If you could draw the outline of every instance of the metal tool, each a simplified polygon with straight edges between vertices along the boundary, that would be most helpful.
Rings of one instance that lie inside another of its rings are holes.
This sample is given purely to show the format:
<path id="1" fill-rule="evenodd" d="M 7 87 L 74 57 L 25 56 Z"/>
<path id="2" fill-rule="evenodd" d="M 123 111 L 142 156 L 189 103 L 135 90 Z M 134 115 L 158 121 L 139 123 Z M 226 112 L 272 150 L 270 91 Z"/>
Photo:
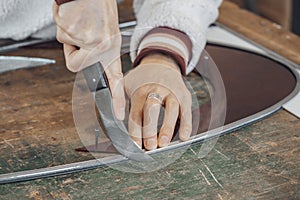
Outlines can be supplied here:
<path id="1" fill-rule="evenodd" d="M 104 71 L 102 66 L 99 62 L 83 70 L 87 84 L 94 97 L 95 103 L 98 109 L 102 122 L 102 124 L 106 133 L 114 146 L 121 154 L 128 158 L 132 160 L 146 162 L 153 161 L 152 157 L 148 155 L 141 149 L 137 145 L 131 138 L 128 133 L 126 128 L 122 121 L 119 120 L 115 117 L 112 105 L 112 98 L 111 93 L 108 86 L 108 82 L 105 76 Z M 96 147 L 97 145 L 97 135 L 96 137 Z"/>
<path id="2" fill-rule="evenodd" d="M 38 44 L 44 43 L 55 39 L 53 38 L 54 39 L 49 38 L 51 39 L 37 39 L 31 38 L 33 39 L 30 39 L 22 41 L 14 42 L 6 45 L 0 46 L 0 51 L 1 53 L 6 52 L 7 52 L 19 49 L 19 48 L 28 46 Z"/>
<path id="3" fill-rule="evenodd" d="M 4 72 L 18 69 L 25 68 L 29 68 L 44 65 L 50 64 L 54 64 L 56 61 L 51 59 L 37 58 L 26 57 L 12 56 L 0 56 L 0 73 L 4 73 Z"/>

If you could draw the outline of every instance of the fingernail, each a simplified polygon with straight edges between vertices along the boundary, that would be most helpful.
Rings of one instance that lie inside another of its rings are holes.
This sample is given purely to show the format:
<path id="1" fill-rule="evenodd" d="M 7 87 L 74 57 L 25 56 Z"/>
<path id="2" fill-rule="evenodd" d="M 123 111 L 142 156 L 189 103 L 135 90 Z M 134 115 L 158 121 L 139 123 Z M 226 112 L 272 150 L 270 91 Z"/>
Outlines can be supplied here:
<path id="1" fill-rule="evenodd" d="M 190 134 L 188 133 L 183 133 L 183 135 L 182 135 L 184 140 L 188 140 L 190 138 Z"/>
<path id="2" fill-rule="evenodd" d="M 156 144 L 157 146 L 156 141 L 155 139 L 148 139 L 147 141 L 146 139 L 146 144 L 147 148 L 151 150 L 156 148 L 157 147 Z"/>
<path id="3" fill-rule="evenodd" d="M 166 136 L 162 136 L 160 139 L 160 146 L 164 146 L 163 147 L 168 145 L 169 141 L 169 138 Z"/>

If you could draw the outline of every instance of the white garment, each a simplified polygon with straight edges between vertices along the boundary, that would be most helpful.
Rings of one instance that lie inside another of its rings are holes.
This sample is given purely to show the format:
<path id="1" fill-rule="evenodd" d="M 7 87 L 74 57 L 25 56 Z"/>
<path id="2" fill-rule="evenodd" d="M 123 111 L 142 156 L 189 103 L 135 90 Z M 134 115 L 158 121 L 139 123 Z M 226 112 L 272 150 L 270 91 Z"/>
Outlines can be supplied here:
<path id="1" fill-rule="evenodd" d="M 53 19 L 52 8 L 53 0 L 0 0 L 0 38 L 8 38 L 16 40 L 24 39 L 30 36 L 42 37 L 43 38 L 54 37 L 56 32 Z"/>

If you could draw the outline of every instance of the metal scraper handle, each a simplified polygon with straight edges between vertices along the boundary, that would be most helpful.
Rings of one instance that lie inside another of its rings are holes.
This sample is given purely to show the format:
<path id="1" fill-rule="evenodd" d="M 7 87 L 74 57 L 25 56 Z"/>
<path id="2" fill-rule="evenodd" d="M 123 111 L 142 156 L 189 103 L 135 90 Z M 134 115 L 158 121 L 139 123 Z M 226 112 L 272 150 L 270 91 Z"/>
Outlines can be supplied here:
<path id="1" fill-rule="evenodd" d="M 108 83 L 103 67 L 100 62 L 98 62 L 93 65 L 83 70 L 84 75 L 89 88 L 91 92 L 95 92 L 102 89 L 107 88 L 109 87 Z"/>

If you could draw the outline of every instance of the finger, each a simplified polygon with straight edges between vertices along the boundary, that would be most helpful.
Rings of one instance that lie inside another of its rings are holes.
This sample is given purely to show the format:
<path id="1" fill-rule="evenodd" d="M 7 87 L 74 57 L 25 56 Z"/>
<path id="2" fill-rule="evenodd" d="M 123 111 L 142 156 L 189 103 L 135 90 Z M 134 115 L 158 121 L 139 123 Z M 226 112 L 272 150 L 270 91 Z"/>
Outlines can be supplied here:
<path id="1" fill-rule="evenodd" d="M 78 41 L 76 45 L 75 40 L 70 37 L 61 27 L 57 26 L 57 30 L 56 39 L 61 43 L 75 46 L 79 46 L 79 44 Z"/>
<path id="2" fill-rule="evenodd" d="M 145 97 L 141 96 L 137 93 L 131 97 L 131 106 L 130 111 L 128 124 L 128 128 L 129 134 L 134 141 L 142 148 L 142 128 L 143 112 L 143 108 L 145 101 Z"/>
<path id="3" fill-rule="evenodd" d="M 126 103 L 125 99 L 124 84 L 123 75 L 121 67 L 121 61 L 119 57 L 116 61 L 115 61 L 105 69 L 106 74 L 109 84 L 110 89 L 112 94 L 113 105 L 115 116 L 116 114 L 117 119 L 122 120 L 124 120 L 125 116 L 125 107 Z"/>
<path id="4" fill-rule="evenodd" d="M 82 65 L 83 61 L 86 56 L 86 52 L 84 52 L 84 50 L 78 48 L 72 45 L 66 44 L 64 44 L 64 56 L 65 54 L 66 65 L 69 70 L 73 72 L 77 72 L 83 69 Z"/>
<path id="5" fill-rule="evenodd" d="M 166 101 L 165 105 L 165 111 L 163 124 L 159 134 L 158 145 L 159 147 L 163 147 L 168 146 L 172 138 L 176 124 L 178 118 L 179 112 L 179 104 L 176 98 L 172 96 L 169 96 Z"/>
<path id="6" fill-rule="evenodd" d="M 158 121 L 161 105 L 157 100 L 148 98 L 144 106 L 143 113 L 143 139 L 144 145 L 147 150 L 153 150 L 157 148 L 157 127 Z"/>
<path id="7" fill-rule="evenodd" d="M 63 45 L 64 49 L 64 54 L 67 68 L 71 71 L 73 72 L 77 72 L 79 71 L 77 66 L 74 66 L 70 64 L 71 62 L 71 57 L 73 57 L 78 51 L 78 49 L 74 46 L 66 44 Z"/>
<path id="8" fill-rule="evenodd" d="M 192 101 L 190 97 L 191 96 L 187 96 L 181 104 L 180 107 L 180 123 L 179 134 L 179 138 L 183 141 L 187 141 L 189 138 L 191 134 L 192 130 Z"/>

